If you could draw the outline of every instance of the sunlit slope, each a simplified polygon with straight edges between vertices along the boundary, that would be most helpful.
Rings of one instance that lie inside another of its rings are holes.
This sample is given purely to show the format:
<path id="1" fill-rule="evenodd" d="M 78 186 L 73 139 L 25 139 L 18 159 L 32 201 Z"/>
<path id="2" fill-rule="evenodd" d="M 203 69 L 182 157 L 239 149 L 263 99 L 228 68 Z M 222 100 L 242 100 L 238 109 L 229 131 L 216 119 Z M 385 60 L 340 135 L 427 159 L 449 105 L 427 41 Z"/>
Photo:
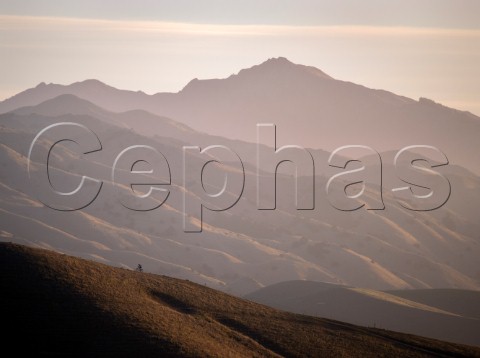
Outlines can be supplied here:
<path id="1" fill-rule="evenodd" d="M 56 253 L 9 244 L 0 244 L 0 311 L 8 328 L 3 337 L 3 347 L 38 355 L 109 356 L 148 356 L 171 355 L 194 356 L 375 356 L 425 356 L 434 354 L 447 355 L 479 355 L 480 351 L 475 348 L 375 329 L 362 328 L 334 321 L 283 312 L 237 298 L 187 281 L 111 267 Z M 17 344 L 19 336 L 28 341 L 21 345 Z"/>

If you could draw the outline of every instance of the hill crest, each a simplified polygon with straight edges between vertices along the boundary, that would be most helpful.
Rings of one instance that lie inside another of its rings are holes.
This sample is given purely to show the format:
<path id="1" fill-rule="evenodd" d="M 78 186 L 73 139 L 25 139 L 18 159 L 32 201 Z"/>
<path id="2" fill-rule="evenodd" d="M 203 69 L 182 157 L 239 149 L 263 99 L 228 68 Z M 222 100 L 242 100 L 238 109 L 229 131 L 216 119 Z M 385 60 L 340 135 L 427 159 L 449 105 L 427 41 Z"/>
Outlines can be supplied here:
<path id="1" fill-rule="evenodd" d="M 41 354 L 63 354 L 103 356 L 138 354 L 149 356 L 160 354 L 190 356 L 223 356 L 231 354 L 238 356 L 264 356 L 347 355 L 377 356 L 381 354 L 392 356 L 422 356 L 428 354 L 450 354 L 465 355 L 480 354 L 480 349 L 384 331 L 357 327 L 339 322 L 287 313 L 237 298 L 187 281 L 115 268 L 52 252 L 3 242 L 0 246 L 0 284 L 2 291 L 0 310 L 8 318 L 7 346 L 14 343 L 13 338 L 20 333 L 31 340 L 31 344 L 20 347 Z"/>

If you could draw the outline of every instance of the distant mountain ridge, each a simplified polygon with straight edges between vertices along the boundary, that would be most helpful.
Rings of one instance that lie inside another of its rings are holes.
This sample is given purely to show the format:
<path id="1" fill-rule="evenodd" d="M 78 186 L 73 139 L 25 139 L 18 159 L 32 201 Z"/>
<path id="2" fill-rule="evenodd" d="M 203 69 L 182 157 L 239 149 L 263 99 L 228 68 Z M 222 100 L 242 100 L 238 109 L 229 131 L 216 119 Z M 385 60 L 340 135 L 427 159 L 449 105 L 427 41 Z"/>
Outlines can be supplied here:
<path id="1" fill-rule="evenodd" d="M 0 103 L 0 114 L 20 107 L 35 105 L 62 94 L 72 94 L 113 112 L 141 109 L 179 121 L 199 131 L 234 139 L 254 142 L 256 138 L 256 123 L 274 123 L 278 126 L 277 135 L 279 145 L 294 144 L 330 151 L 343 145 L 352 144 L 368 145 L 378 151 L 398 150 L 408 145 L 426 144 L 435 146 L 444 152 L 451 161 L 479 174 L 480 170 L 480 145 L 478 139 L 480 131 L 480 118 L 472 114 L 452 109 L 423 98 L 417 101 L 382 90 L 370 89 L 360 85 L 334 79 L 314 67 L 295 64 L 284 58 L 271 59 L 224 79 L 192 80 L 179 93 L 160 93 L 149 95 L 142 92 L 119 90 L 95 80 L 88 80 L 67 85 L 43 84 L 20 93 Z"/>
<path id="2" fill-rule="evenodd" d="M 175 93 L 158 93 L 149 95 L 141 91 L 122 90 L 108 85 L 96 79 L 87 79 L 87 80 L 76 82 L 69 85 L 64 85 L 42 82 L 35 87 L 28 89 L 0 102 L 0 113 L 5 113 L 24 106 L 35 106 L 49 99 L 65 94 L 72 94 L 96 104 L 108 110 L 119 112 L 134 109 L 148 109 L 154 104 L 149 104 L 149 98 L 159 97 L 172 95 Z M 293 64 L 284 57 L 270 59 L 259 65 L 256 65 L 248 69 L 241 69 L 237 75 L 231 75 L 227 80 L 232 80 L 238 77 L 254 78 L 259 75 L 267 79 L 274 79 L 276 74 L 284 69 L 290 70 Z M 313 66 L 295 65 L 295 71 L 289 75 L 301 75 L 303 80 L 311 75 L 318 78 L 329 79 L 334 79 Z M 215 80 L 200 80 L 196 78 L 190 81 L 179 93 L 185 93 L 194 90 L 196 85 L 205 82 L 221 82 L 221 79 Z M 112 96 L 116 97 L 113 102 L 99 96 Z"/>

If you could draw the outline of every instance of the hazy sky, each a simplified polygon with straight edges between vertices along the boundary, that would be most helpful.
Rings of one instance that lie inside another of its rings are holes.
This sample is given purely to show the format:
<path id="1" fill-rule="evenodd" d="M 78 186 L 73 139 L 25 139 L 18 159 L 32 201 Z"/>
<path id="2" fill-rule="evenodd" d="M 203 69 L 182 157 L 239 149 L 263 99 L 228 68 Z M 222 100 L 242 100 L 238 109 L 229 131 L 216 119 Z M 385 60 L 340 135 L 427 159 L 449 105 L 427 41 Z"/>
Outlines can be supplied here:
<path id="1" fill-rule="evenodd" d="M 480 116 L 480 1 L 375 1 L 244 0 L 235 2 L 226 0 L 118 1 L 3 1 L 0 6 L 0 100 L 43 81 L 66 84 L 90 78 L 96 78 L 116 87 L 155 93 L 161 91 L 178 91 L 193 78 L 222 78 L 273 57 L 284 56 L 294 62 L 316 66 L 334 77 L 416 98 L 423 96 L 456 108 L 469 110 Z"/>

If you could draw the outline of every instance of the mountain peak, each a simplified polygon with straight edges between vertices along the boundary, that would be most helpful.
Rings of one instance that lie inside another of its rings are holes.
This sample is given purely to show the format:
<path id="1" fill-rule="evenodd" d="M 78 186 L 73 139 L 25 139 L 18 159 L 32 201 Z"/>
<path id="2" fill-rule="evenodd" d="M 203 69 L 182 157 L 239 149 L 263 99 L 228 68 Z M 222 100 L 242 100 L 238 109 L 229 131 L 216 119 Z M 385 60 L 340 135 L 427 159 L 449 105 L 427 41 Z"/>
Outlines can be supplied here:
<path id="1" fill-rule="evenodd" d="M 255 65 L 249 68 L 243 69 L 239 72 L 239 74 L 253 69 L 272 70 L 276 70 L 281 69 L 285 70 L 291 68 L 289 69 L 293 69 L 300 65 L 298 65 L 288 60 L 287 58 L 283 57 L 272 57 L 274 58 L 270 58 L 263 62 L 257 65 Z"/>
<path id="2" fill-rule="evenodd" d="M 190 93 L 196 90 L 201 91 L 205 91 L 205 85 L 218 87 L 224 80 L 233 81 L 245 81 L 251 86 L 255 83 L 261 82 L 270 84 L 276 81 L 285 81 L 289 82 L 294 81 L 298 82 L 322 79 L 334 79 L 319 69 L 315 67 L 296 64 L 284 57 L 273 57 L 257 65 L 244 69 L 240 70 L 237 74 L 233 74 L 225 79 L 212 79 L 200 80 L 197 78 L 192 79 L 180 92 L 186 93 Z"/>
<path id="3" fill-rule="evenodd" d="M 281 64 L 288 65 L 286 64 L 292 65 L 296 65 L 287 59 L 288 58 L 282 57 L 272 57 L 274 58 L 270 58 L 262 63 L 261 65 L 270 65 Z"/>
<path id="4" fill-rule="evenodd" d="M 331 77 L 319 69 L 315 67 L 296 64 L 284 57 L 278 57 L 274 58 L 270 58 L 258 65 L 245 69 L 241 70 L 238 75 L 252 74 L 253 75 L 258 76 L 264 73 L 283 75 L 287 75 L 290 74 L 295 75 L 299 75 L 301 79 L 304 75 L 309 76 L 313 76 L 318 78 L 331 79 L 333 78 Z"/>
<path id="5" fill-rule="evenodd" d="M 100 87 L 98 88 L 111 87 L 97 79 L 86 79 L 86 80 L 74 83 L 73 85 L 77 85 L 93 87 Z"/>
<path id="6" fill-rule="evenodd" d="M 31 106 L 27 106 L 19 108 L 13 111 L 18 115 L 26 115 L 35 114 L 49 116 L 58 116 L 66 114 L 82 115 L 89 114 L 89 115 L 94 114 L 98 116 L 103 116 L 107 111 L 101 108 L 89 101 L 78 97 L 72 94 L 65 93 L 53 98 L 47 100 L 39 104 Z"/>

